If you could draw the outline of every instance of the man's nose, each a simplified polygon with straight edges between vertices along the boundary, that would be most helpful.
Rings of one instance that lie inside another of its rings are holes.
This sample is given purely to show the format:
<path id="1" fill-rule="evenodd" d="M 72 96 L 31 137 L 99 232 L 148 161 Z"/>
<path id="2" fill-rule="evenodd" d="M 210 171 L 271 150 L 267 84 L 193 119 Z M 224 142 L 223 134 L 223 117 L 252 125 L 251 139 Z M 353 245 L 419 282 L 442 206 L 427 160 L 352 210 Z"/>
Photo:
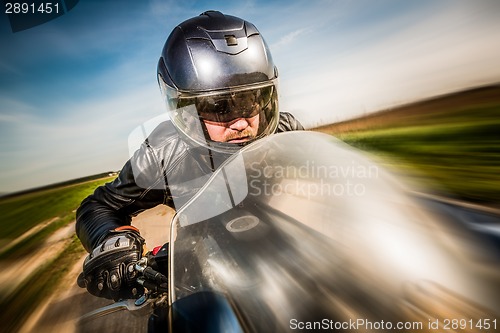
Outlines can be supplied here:
<path id="1" fill-rule="evenodd" d="M 231 122 L 229 128 L 233 129 L 234 130 L 241 131 L 248 127 L 249 125 L 248 121 L 244 118 L 238 118 L 234 120 Z"/>

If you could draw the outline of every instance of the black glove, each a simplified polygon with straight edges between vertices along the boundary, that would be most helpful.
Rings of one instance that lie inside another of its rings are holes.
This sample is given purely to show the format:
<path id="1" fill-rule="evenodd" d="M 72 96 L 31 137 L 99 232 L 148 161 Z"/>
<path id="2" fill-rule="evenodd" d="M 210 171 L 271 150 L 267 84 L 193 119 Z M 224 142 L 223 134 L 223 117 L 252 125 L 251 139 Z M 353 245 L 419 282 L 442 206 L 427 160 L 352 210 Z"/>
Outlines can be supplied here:
<path id="1" fill-rule="evenodd" d="M 144 241 L 136 228 L 129 226 L 125 226 L 117 229 L 113 231 L 103 240 L 99 246 L 94 249 L 84 261 L 83 272 L 78 279 L 78 285 L 87 289 L 89 293 L 96 296 L 115 300 L 135 298 L 143 294 L 143 287 L 136 282 L 138 272 L 134 268 L 135 263 L 140 259 L 143 253 Z"/>

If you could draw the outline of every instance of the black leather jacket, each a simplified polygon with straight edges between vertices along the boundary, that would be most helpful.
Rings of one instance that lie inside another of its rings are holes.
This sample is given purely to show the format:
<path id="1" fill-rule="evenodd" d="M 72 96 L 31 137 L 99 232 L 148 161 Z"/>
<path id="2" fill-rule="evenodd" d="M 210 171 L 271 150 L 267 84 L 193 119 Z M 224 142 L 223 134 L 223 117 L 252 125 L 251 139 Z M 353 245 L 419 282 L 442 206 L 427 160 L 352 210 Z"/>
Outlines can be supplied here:
<path id="1" fill-rule="evenodd" d="M 113 181 L 97 188 L 94 193 L 83 201 L 77 211 L 76 232 L 86 250 L 90 252 L 94 248 L 105 238 L 110 231 L 120 226 L 129 225 L 132 217 L 143 211 L 154 207 L 160 204 L 164 204 L 177 209 L 196 193 L 205 183 L 213 172 L 229 155 L 218 154 L 203 147 L 193 148 L 180 138 L 171 122 L 167 121 L 159 125 L 145 141 L 131 159 L 125 164 L 117 178 Z M 280 113 L 279 125 L 276 132 L 303 130 L 302 126 L 290 113 Z"/>

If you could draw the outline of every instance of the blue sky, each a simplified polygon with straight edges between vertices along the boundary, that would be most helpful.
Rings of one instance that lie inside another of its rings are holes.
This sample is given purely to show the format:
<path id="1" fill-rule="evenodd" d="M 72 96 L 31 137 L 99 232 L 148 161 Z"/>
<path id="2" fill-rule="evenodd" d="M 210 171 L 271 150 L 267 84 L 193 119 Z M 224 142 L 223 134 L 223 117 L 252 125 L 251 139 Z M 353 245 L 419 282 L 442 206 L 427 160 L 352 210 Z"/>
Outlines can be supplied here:
<path id="1" fill-rule="evenodd" d="M 242 1 L 103 1 L 81 0 L 73 10 L 54 20 L 28 30 L 12 33 L 4 13 L 0 18 L 0 38 L 2 49 L 0 56 L 0 192 L 11 192 L 107 171 L 120 169 L 128 157 L 127 138 L 136 126 L 164 113 L 156 81 L 156 63 L 166 38 L 175 25 L 206 10 L 213 9 L 244 18 L 256 25 L 267 41 L 279 70 L 281 109 L 290 111 L 307 127 L 341 120 L 407 102 L 466 88 L 500 81 L 500 0 L 427 0 L 401 1 L 392 0 Z"/>

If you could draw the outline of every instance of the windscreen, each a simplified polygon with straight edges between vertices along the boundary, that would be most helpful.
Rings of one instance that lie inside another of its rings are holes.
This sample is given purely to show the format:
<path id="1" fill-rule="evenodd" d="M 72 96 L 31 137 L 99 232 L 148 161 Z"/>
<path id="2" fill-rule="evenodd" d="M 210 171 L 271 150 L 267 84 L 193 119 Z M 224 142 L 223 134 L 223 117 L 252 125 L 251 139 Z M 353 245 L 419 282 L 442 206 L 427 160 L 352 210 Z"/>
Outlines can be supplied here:
<path id="1" fill-rule="evenodd" d="M 498 281 L 482 275 L 471 259 L 469 249 L 440 221 L 409 195 L 402 184 L 376 162 L 330 136 L 312 132 L 289 132 L 271 136 L 246 147 L 226 162 L 214 175 L 205 187 L 176 214 L 171 231 L 170 293 L 171 303 L 189 296 L 208 291 L 223 295 L 250 332 L 277 332 L 303 328 L 314 323 L 316 328 L 338 329 L 343 323 L 356 322 L 355 330 L 370 329 L 365 325 L 382 322 L 405 322 L 428 325 L 428 316 L 453 314 L 457 306 L 461 315 L 477 315 L 476 303 L 487 309 L 499 309 L 498 298 L 491 296 L 491 291 L 498 292 Z M 434 305 L 441 300 L 445 305 L 441 306 L 439 315 Z"/>

